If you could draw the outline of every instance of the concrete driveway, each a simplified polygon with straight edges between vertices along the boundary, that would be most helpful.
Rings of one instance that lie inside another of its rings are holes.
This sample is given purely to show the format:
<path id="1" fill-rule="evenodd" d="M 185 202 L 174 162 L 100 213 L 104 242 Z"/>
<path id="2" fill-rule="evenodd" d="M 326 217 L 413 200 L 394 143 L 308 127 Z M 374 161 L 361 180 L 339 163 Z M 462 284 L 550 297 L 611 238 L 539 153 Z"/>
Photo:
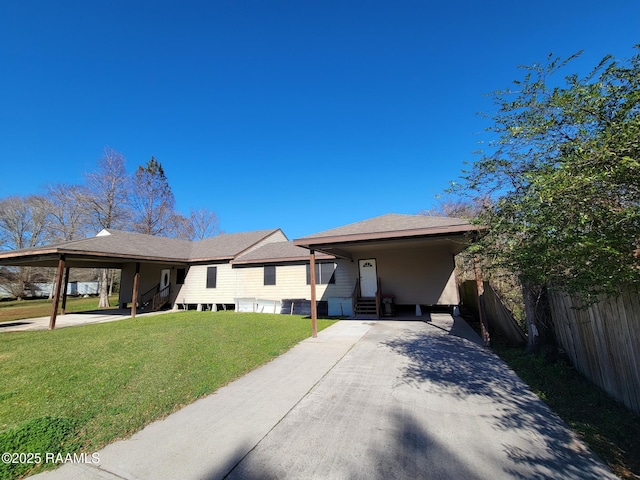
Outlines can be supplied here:
<path id="1" fill-rule="evenodd" d="M 489 478 L 584 479 L 616 478 L 533 393 L 497 357 L 479 345 L 479 339 L 462 320 L 435 313 L 428 322 L 342 321 L 319 333 L 318 339 L 307 339 L 290 351 L 213 394 L 152 425 L 127 440 L 117 442 L 100 451 L 98 464 L 67 464 L 56 471 L 37 475 L 41 479 L 347 479 L 485 479 Z"/>
<path id="2" fill-rule="evenodd" d="M 56 329 L 87 324 L 111 322 L 129 318 L 131 317 L 131 309 L 104 309 L 74 313 L 69 313 L 62 315 L 58 315 L 56 321 Z M 5 322 L 0 323 L 0 333 L 9 332 L 47 330 L 49 326 L 50 318 L 48 316 Z M 156 315 L 169 312 L 169 311 L 148 312 L 138 313 L 137 316 Z"/>

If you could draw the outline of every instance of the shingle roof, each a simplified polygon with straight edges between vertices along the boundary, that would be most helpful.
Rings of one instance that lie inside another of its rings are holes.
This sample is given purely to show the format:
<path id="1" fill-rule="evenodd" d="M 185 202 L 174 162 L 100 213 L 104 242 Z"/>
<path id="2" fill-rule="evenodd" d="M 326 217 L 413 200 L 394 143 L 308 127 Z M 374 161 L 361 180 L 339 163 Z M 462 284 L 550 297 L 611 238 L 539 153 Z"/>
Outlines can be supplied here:
<path id="1" fill-rule="evenodd" d="M 50 245 L 5 252 L 0 252 L 0 258 L 14 258 L 63 253 L 67 254 L 86 255 L 121 258 L 140 258 L 176 260 L 181 260 L 188 258 L 192 242 L 185 240 L 180 240 L 122 231 L 105 229 L 96 236 Z"/>
<path id="2" fill-rule="evenodd" d="M 66 251 L 75 251 L 82 252 L 86 251 L 113 254 L 120 256 L 129 256 L 172 259 L 177 260 L 188 258 L 193 243 L 189 241 L 115 230 L 107 229 L 97 236 L 69 242 L 58 246 Z M 107 231 L 108 235 L 103 233 Z"/>
<path id="3" fill-rule="evenodd" d="M 280 229 L 272 229 L 268 230 L 263 230 L 230 234 L 222 234 L 217 236 L 194 242 L 189 258 L 190 261 L 208 260 L 217 259 L 229 259 L 235 257 L 256 244 L 260 241 L 276 233 Z"/>
<path id="4" fill-rule="evenodd" d="M 61 253 L 81 255 L 152 260 L 161 260 L 173 262 L 186 262 L 231 259 L 278 231 L 280 229 L 263 230 L 230 234 L 223 234 L 196 242 L 115 230 L 106 229 L 96 236 L 52 245 L 5 252 L 0 252 L 0 259 L 32 257 L 40 255 Z"/>
<path id="5" fill-rule="evenodd" d="M 314 234 L 289 242 L 270 243 L 251 251 L 256 244 L 276 233 L 280 229 L 272 229 L 221 235 L 195 242 L 107 229 L 97 236 L 63 243 L 56 245 L 0 253 L 0 263 L 5 264 L 21 259 L 25 263 L 46 257 L 50 261 L 61 253 L 76 254 L 77 259 L 83 255 L 87 258 L 129 259 L 186 263 L 236 259 L 234 263 L 250 263 L 307 260 L 307 251 L 301 248 L 339 243 L 412 237 L 422 237 L 444 234 L 460 234 L 480 230 L 477 226 L 471 225 L 467 220 L 458 218 L 389 214 Z M 335 258 L 327 254 L 325 258 Z"/>
<path id="6" fill-rule="evenodd" d="M 456 230 L 458 226 L 460 230 L 466 230 L 473 226 L 467 220 L 460 218 L 417 215 L 386 214 L 382 216 L 376 217 L 344 226 L 328 230 L 307 236 L 295 240 L 296 245 L 302 243 L 306 240 L 328 238 L 354 236 L 370 236 L 374 237 L 378 234 L 392 234 L 396 233 L 400 236 L 416 231 L 426 232 L 429 230 L 437 230 L 441 229 Z"/>

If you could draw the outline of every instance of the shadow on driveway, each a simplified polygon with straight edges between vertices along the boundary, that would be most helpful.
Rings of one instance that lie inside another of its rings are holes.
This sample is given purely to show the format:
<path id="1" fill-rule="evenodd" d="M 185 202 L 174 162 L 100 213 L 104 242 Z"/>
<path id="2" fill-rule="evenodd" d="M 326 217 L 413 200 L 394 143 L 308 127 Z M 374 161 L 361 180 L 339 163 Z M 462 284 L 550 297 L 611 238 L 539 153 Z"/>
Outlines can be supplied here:
<path id="1" fill-rule="evenodd" d="M 608 470 L 499 358 L 481 346 L 476 334 L 460 319 L 434 314 L 424 322 L 378 322 L 296 407 L 226 476 L 212 470 L 210 479 L 380 479 L 474 479 L 497 478 L 546 479 L 590 479 L 615 478 Z"/>
<path id="2" fill-rule="evenodd" d="M 426 383 L 432 394 L 445 394 L 460 401 L 478 403 L 486 402 L 492 408 L 477 412 L 499 433 L 494 439 L 479 438 L 478 441 L 498 442 L 512 464 L 504 466 L 503 473 L 513 478 L 566 478 L 595 479 L 603 478 L 603 466 L 594 460 L 594 456 L 560 418 L 555 415 L 501 359 L 478 343 L 472 343 L 457 336 L 455 324 L 451 330 L 428 324 L 440 333 L 436 334 L 428 330 L 417 331 L 384 343 L 408 360 L 403 373 L 403 381 L 423 388 Z M 525 448 L 518 442 L 510 442 L 506 433 L 519 432 L 533 439 L 540 448 L 533 449 Z"/>

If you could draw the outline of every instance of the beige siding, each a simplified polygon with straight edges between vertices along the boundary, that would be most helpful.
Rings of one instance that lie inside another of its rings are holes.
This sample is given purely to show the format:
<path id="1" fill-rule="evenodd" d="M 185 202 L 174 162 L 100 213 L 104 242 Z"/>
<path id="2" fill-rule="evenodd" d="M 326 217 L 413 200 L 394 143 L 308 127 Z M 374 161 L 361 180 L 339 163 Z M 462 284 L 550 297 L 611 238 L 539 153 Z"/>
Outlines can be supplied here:
<path id="1" fill-rule="evenodd" d="M 317 298 L 325 301 L 332 297 L 351 297 L 354 290 L 357 274 L 357 265 L 348 260 L 339 259 L 334 262 L 338 265 L 335 272 L 335 284 L 322 285 L 318 285 L 317 292 Z M 306 284 L 307 290 L 310 291 L 310 287 Z M 304 281 L 306 282 L 306 276 Z"/>
<path id="2" fill-rule="evenodd" d="M 455 273 L 453 256 L 446 247 L 439 246 L 429 247 L 417 247 L 408 245 L 398 249 L 380 249 L 360 250 L 354 260 L 356 267 L 359 259 L 375 258 L 377 265 L 377 274 L 381 279 L 382 293 L 395 295 L 397 304 L 450 305 L 457 305 L 459 301 L 459 296 L 455 280 Z"/>
<path id="3" fill-rule="evenodd" d="M 179 290 L 176 296 L 175 303 L 179 304 L 183 303 L 194 304 L 219 303 L 234 304 L 236 278 L 234 270 L 228 262 L 223 264 L 201 265 L 191 266 L 187 271 L 184 285 L 178 286 Z M 216 288 L 206 288 L 207 268 L 214 265 L 217 269 L 217 275 Z"/>
<path id="4" fill-rule="evenodd" d="M 263 265 L 232 268 L 230 264 L 217 264 L 217 287 L 213 289 L 206 289 L 206 274 L 208 265 L 193 266 L 188 269 L 184 285 L 177 286 L 178 291 L 174 302 L 178 304 L 234 303 L 235 298 L 252 298 L 268 300 L 297 299 L 310 299 L 310 287 L 306 282 L 306 264 L 276 265 L 276 285 L 264 285 L 264 269 Z M 350 297 L 355 283 L 355 270 L 351 261 L 336 260 L 337 267 L 335 273 L 336 284 L 323 285 L 317 285 L 317 299 L 326 300 L 330 297 Z"/>
<path id="5" fill-rule="evenodd" d="M 453 257 L 446 247 L 436 246 L 427 248 L 407 246 L 400 249 L 361 249 L 352 261 L 336 259 L 335 284 L 317 284 L 317 299 L 326 301 L 333 297 L 351 297 L 358 275 L 358 259 L 376 258 L 378 276 L 382 279 L 382 294 L 394 294 L 398 304 L 449 305 L 459 305 L 459 298 L 456 284 Z M 235 303 L 236 298 L 251 298 L 267 300 L 298 299 L 310 299 L 310 287 L 306 282 L 306 264 L 276 265 L 276 285 L 264 285 L 264 269 L 263 265 L 234 267 L 227 263 L 217 265 L 217 288 L 206 289 L 206 277 L 207 265 L 193 266 L 188 269 L 184 285 L 179 287 L 175 303 L 203 304 L 210 303 Z M 157 279 L 161 275 L 158 268 Z"/>
<path id="6" fill-rule="evenodd" d="M 235 299 L 244 295 L 237 293 L 244 290 L 241 282 L 248 281 L 255 283 L 255 279 L 245 279 L 238 276 L 238 268 L 233 268 L 229 262 L 220 264 L 200 265 L 188 267 L 184 285 L 177 286 L 177 293 L 175 299 L 175 304 L 205 304 L 210 303 L 233 304 Z M 268 243 L 286 241 L 285 235 L 281 231 L 277 231 L 242 253 L 247 253 Z M 217 266 L 217 277 L 216 288 L 206 288 L 207 267 Z M 260 282 L 262 284 L 262 268 L 259 268 Z"/>
<path id="7" fill-rule="evenodd" d="M 276 265 L 276 285 L 264 285 L 264 266 L 256 266 L 235 268 L 237 276 L 237 283 L 236 298 L 253 298 L 277 300 L 286 299 L 310 299 L 311 295 L 310 286 L 306 282 L 306 265 L 302 264 Z M 327 285 L 323 284 L 317 286 L 316 292 L 318 300 L 325 300 L 330 297 L 350 296 L 353 290 L 353 275 L 349 272 L 350 262 L 338 260 L 335 275 L 336 283 Z"/>

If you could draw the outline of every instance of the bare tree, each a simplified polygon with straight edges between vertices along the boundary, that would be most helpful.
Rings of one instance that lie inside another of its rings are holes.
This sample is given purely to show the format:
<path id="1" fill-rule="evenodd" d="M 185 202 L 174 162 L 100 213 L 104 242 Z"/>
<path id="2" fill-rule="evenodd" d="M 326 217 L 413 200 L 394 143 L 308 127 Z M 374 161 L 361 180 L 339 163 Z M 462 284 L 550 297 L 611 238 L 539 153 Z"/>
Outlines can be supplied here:
<path id="1" fill-rule="evenodd" d="M 430 216 L 453 217 L 471 220 L 477 218 L 490 204 L 490 199 L 486 197 L 475 199 L 462 199 L 458 197 L 449 197 L 441 200 L 437 206 L 427 210 L 423 210 L 417 214 L 421 215 Z"/>
<path id="2" fill-rule="evenodd" d="M 189 240 L 193 240 L 193 232 L 190 219 L 175 211 L 169 218 L 167 222 L 167 227 L 163 236 L 180 239 Z"/>
<path id="3" fill-rule="evenodd" d="M 87 198 L 87 194 L 85 188 L 79 185 L 59 184 L 54 184 L 47 187 L 46 199 L 48 203 L 48 207 L 51 221 L 50 224 L 50 234 L 53 241 L 68 241 L 85 237 L 87 230 L 89 218 L 85 204 Z"/>
<path id="4" fill-rule="evenodd" d="M 143 166 L 139 166 L 133 176 L 131 193 L 130 197 L 133 214 L 133 229 L 138 232 L 151 235 L 170 236 L 175 236 L 176 216 L 174 209 L 175 199 L 161 164 L 153 157 Z"/>
<path id="5" fill-rule="evenodd" d="M 14 249 L 20 249 L 33 247 L 41 245 L 50 240 L 48 236 L 48 226 L 49 220 L 48 203 L 44 197 L 35 195 L 25 197 L 11 196 L 0 201 L 0 243 L 3 248 Z M 14 281 L 6 286 L 16 298 L 21 299 L 25 296 L 25 288 L 31 281 L 32 268 L 27 267 L 12 269 Z"/>
<path id="6" fill-rule="evenodd" d="M 96 170 L 86 175 L 86 184 L 85 200 L 89 217 L 89 223 L 98 230 L 109 228 L 125 228 L 130 216 L 130 211 L 128 203 L 128 178 L 126 174 L 124 155 L 108 147 L 105 147 L 103 157 L 98 161 Z M 103 269 L 101 273 L 99 308 L 109 307 L 108 290 L 108 269 Z"/>
<path id="7" fill-rule="evenodd" d="M 96 170 L 85 175 L 86 181 L 85 200 L 88 208 L 89 220 L 94 228 L 100 230 L 107 228 L 124 229 L 130 220 L 130 211 L 128 201 L 128 186 L 129 180 L 126 172 L 124 155 L 106 146 L 103 157 L 97 162 Z"/>
<path id="8" fill-rule="evenodd" d="M 206 208 L 201 208 L 196 210 L 191 209 L 189 217 L 191 233 L 191 240 L 201 240 L 203 239 L 221 234 L 220 223 L 218 215 L 213 211 Z"/>

